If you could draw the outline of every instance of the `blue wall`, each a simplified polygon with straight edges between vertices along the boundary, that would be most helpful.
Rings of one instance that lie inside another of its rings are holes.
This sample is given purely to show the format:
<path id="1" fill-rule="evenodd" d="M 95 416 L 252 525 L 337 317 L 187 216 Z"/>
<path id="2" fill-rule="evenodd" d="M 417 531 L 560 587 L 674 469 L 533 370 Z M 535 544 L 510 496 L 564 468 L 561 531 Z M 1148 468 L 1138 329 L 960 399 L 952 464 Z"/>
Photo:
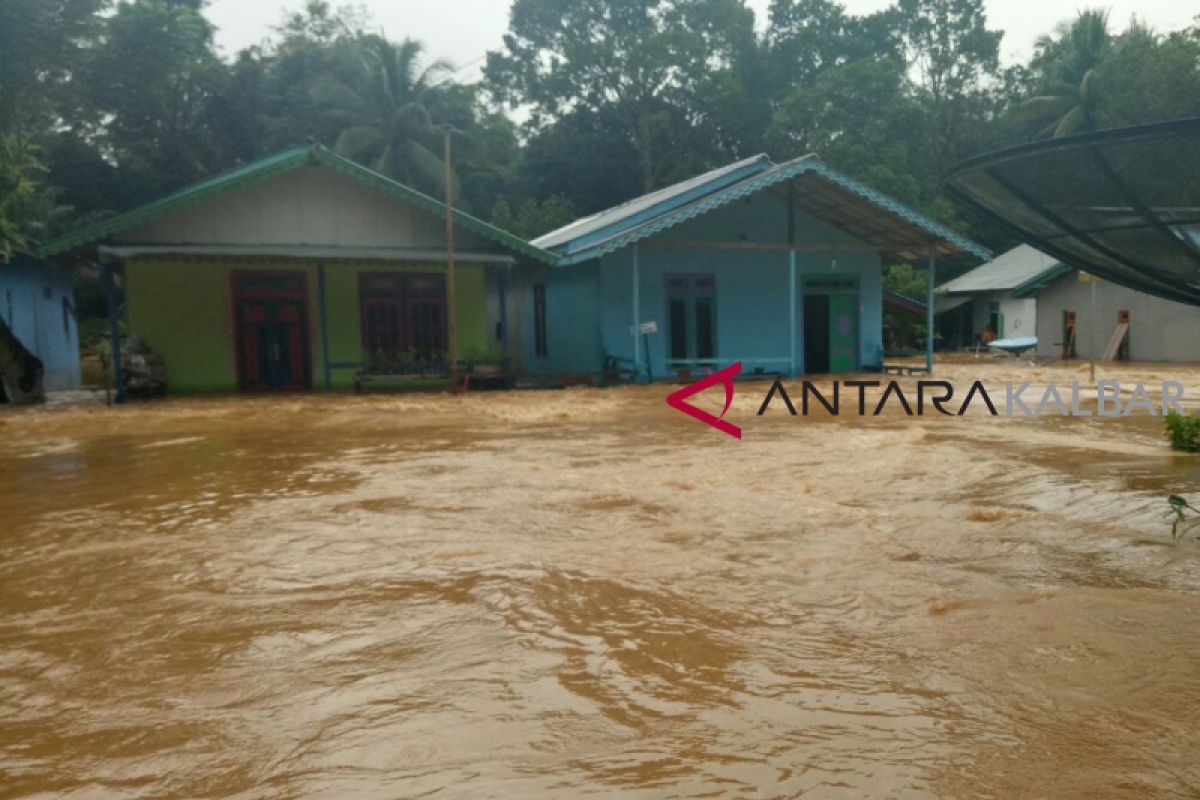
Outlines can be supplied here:
<path id="1" fill-rule="evenodd" d="M 597 263 L 591 262 L 561 269 L 541 268 L 531 276 L 528 299 L 524 305 L 522 346 L 524 371 L 531 374 L 550 374 L 559 375 L 577 373 L 599 374 L 603 367 L 603 353 L 600 342 L 601 306 L 599 301 L 601 266 Z M 546 283 L 547 351 L 545 356 L 537 356 L 535 349 L 535 326 L 532 284 Z"/>
<path id="2" fill-rule="evenodd" d="M 795 329 L 790 328 L 791 303 L 790 253 L 784 250 L 763 251 L 704 248 L 703 242 L 737 242 L 782 245 L 788 242 L 787 200 L 772 191 L 764 191 L 682 224 L 657 236 L 675 241 L 669 248 L 642 242 L 588 263 L 545 269 L 540 279 L 547 282 L 548 359 L 534 358 L 532 302 L 527 304 L 524 365 L 530 373 L 598 372 L 605 354 L 629 360 L 645 360 L 641 352 L 635 356 L 633 282 L 633 266 L 636 247 L 640 322 L 658 322 L 659 332 L 650 336 L 651 366 L 655 378 L 668 376 L 665 276 L 671 273 L 712 273 L 716 280 L 717 361 L 723 365 L 741 360 L 747 372 L 756 367 L 786 373 L 803 372 L 803 295 L 805 282 L 817 276 L 855 276 L 859 286 L 859 366 L 882 364 L 882 267 L 878 254 L 866 249 L 855 251 L 855 239 L 797 211 L 794 229 L 798 245 L 838 245 L 838 252 L 796 252 Z"/>
<path id="3" fill-rule="evenodd" d="M 65 268 L 52 266 L 18 255 L 7 263 L 0 262 L 0 316 L 26 348 L 39 357 L 45 365 L 45 383 L 47 390 L 77 388 L 80 384 L 80 366 L 78 328 L 74 313 L 74 297 L 69 271 Z"/>

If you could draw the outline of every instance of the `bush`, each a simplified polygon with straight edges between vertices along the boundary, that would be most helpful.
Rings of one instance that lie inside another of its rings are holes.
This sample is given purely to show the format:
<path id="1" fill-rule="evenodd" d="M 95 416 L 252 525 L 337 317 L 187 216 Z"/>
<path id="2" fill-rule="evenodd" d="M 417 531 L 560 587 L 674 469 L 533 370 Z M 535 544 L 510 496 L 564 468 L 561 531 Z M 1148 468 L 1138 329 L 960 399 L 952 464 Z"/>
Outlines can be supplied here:
<path id="1" fill-rule="evenodd" d="M 1166 515 L 1173 517 L 1172 534 L 1174 542 L 1178 545 L 1200 522 L 1200 510 L 1191 505 L 1184 497 L 1173 495 L 1168 498 L 1171 509 Z M 1193 541 L 1200 544 L 1200 536 L 1192 536 Z"/>
<path id="2" fill-rule="evenodd" d="M 1165 435 L 1173 449 L 1191 453 L 1200 451 L 1200 416 L 1182 414 L 1172 411 L 1164 419 Z"/>

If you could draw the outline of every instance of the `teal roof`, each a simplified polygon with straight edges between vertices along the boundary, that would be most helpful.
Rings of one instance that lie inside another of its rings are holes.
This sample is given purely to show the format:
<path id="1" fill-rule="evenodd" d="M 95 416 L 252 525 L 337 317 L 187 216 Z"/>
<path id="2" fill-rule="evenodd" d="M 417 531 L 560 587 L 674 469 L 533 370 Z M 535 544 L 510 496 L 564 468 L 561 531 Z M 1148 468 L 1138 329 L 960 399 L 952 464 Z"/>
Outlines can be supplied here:
<path id="1" fill-rule="evenodd" d="M 1034 294 L 1055 280 L 1074 271 L 1073 268 L 1061 263 L 1057 263 L 1041 273 L 1036 275 L 1012 289 L 1011 296 L 1019 298 Z"/>
<path id="2" fill-rule="evenodd" d="M 263 181 L 308 165 L 319 164 L 331 168 L 445 219 L 446 207 L 442 202 L 340 156 L 319 144 L 296 146 L 201 182 L 144 206 L 99 222 L 84 226 L 44 244 L 37 253 L 41 257 L 50 256 L 100 241 L 116 234 L 144 225 L 166 213 L 228 191 Z M 455 223 L 496 242 L 508 249 L 546 263 L 554 263 L 556 257 L 516 236 L 456 209 L 454 213 Z"/>
<path id="3" fill-rule="evenodd" d="M 819 159 L 811 155 L 778 165 L 763 154 L 670 187 L 561 228 L 534 241 L 535 245 L 551 250 L 559 257 L 558 265 L 574 264 L 601 257 L 732 202 L 793 179 L 805 179 L 805 199 L 817 203 L 804 209 L 820 217 L 820 207 L 854 208 L 855 213 L 829 220 L 831 225 L 884 250 L 914 258 L 924 253 L 967 254 L 983 259 L 992 258 L 988 250 L 939 223 L 869 187 L 824 165 Z"/>

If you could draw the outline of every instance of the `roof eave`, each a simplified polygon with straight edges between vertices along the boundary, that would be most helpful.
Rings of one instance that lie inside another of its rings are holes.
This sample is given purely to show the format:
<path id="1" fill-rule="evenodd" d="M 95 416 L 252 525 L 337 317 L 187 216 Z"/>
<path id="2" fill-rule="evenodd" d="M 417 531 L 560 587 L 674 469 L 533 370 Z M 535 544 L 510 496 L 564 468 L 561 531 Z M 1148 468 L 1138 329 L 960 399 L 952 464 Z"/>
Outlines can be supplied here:
<path id="1" fill-rule="evenodd" d="M 1073 271 L 1073 268 L 1061 263 L 1057 263 L 1030 279 L 1018 285 L 1011 290 L 1011 296 L 1015 298 L 1022 298 L 1034 293 L 1043 288 L 1049 283 Z"/>
<path id="2" fill-rule="evenodd" d="M 766 171 L 775 166 L 767 155 L 759 154 L 727 167 L 728 171 L 690 189 L 664 198 L 657 202 L 625 217 L 619 217 L 595 230 L 590 230 L 575 237 L 550 245 L 550 249 L 563 257 L 570 257 L 593 248 L 596 244 L 607 240 L 658 216 L 671 213 L 707 195 L 715 193 L 748 178 Z M 621 204 L 573 222 L 557 230 L 543 235 L 539 240 L 544 240 L 573 227 L 582 226 L 585 222 L 617 211 L 644 198 L 644 195 Z"/>
<path id="3" fill-rule="evenodd" d="M 39 258 L 53 256 L 90 244 L 102 241 L 115 234 L 138 227 L 170 211 L 189 206 L 215 195 L 261 182 L 310 164 L 320 164 L 359 180 L 445 219 L 447 208 L 443 202 L 408 187 L 341 156 L 320 145 L 306 145 L 290 148 L 280 153 L 209 179 L 134 210 L 83 227 L 48 242 L 36 251 Z M 515 252 L 547 264 L 555 264 L 556 256 L 488 223 L 456 209 L 452 214 L 456 223 Z"/>
<path id="4" fill-rule="evenodd" d="M 556 266 L 569 266 L 604 256 L 741 198 L 794 178 L 807 172 L 812 172 L 934 236 L 936 241 L 949 245 L 953 253 L 969 254 L 986 261 L 993 257 L 989 250 L 877 191 L 826 166 L 815 157 L 806 156 L 778 166 L 773 170 L 753 175 L 700 199 L 653 219 L 649 219 L 624 232 L 580 250 L 560 254 Z"/>
<path id="5" fill-rule="evenodd" d="M 169 211 L 194 204 L 214 195 L 260 182 L 277 175 L 285 173 L 312 162 L 311 146 L 290 148 L 270 158 L 273 162 L 255 170 L 252 165 L 240 167 L 132 210 L 73 230 L 42 245 L 37 252 L 39 257 L 47 257 L 60 254 L 139 226 Z"/>

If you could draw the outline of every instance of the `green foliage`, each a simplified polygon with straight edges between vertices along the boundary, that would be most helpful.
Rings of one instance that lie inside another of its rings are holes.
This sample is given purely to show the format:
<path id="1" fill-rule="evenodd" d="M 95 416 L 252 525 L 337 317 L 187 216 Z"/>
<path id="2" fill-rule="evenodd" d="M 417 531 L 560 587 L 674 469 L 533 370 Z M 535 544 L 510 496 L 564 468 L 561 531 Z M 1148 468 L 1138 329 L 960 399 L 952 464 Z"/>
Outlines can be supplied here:
<path id="1" fill-rule="evenodd" d="M 885 344 L 889 350 L 923 350 L 926 343 L 926 319 L 919 315 L 885 308 L 884 317 Z M 885 288 L 920 302 L 925 302 L 928 292 L 927 271 L 913 268 L 910 264 L 898 264 L 887 267 L 884 274 L 883 283 Z"/>
<path id="2" fill-rule="evenodd" d="M 79 80 L 86 94 L 81 103 L 81 116 L 74 121 L 89 139 L 121 167 L 122 199 L 133 203 L 145 202 L 207 176 L 224 165 L 216 138 L 220 122 L 212 117 L 213 99 L 223 93 L 228 73 L 212 47 L 213 27 L 193 5 L 162 0 L 137 0 L 118 4 L 114 13 L 105 19 L 100 37 L 84 60 Z"/>
<path id="3" fill-rule="evenodd" d="M 567 224 L 576 219 L 570 202 L 563 195 L 555 195 L 542 202 L 530 199 L 512 201 L 507 197 L 501 197 L 494 206 L 491 215 L 491 221 L 495 225 L 522 238 L 533 239 Z"/>
<path id="4" fill-rule="evenodd" d="M 487 366 L 505 369 L 513 362 L 513 355 L 508 351 L 499 347 L 484 347 L 470 350 L 462 356 L 462 360 L 470 370 L 478 366 Z"/>
<path id="5" fill-rule="evenodd" d="M 1186 415 L 1173 411 L 1164 418 L 1165 437 L 1170 441 L 1172 449 L 1188 452 L 1200 452 L 1200 416 L 1194 415 Z"/>
<path id="6" fill-rule="evenodd" d="M 1005 121 L 1019 138 L 1044 138 L 1194 115 L 1200 104 L 1200 40 L 1194 32 L 1182 31 L 1162 36 L 1135 22 L 1120 35 L 1110 29 L 1108 11 L 1084 10 L 1072 22 L 1060 24 L 1053 35 L 1040 38 L 1019 92 L 1026 96 L 1016 101 Z"/>
<path id="7" fill-rule="evenodd" d="M 1034 129 L 1037 137 L 1059 137 L 1092 129 L 1095 125 L 1102 81 L 1099 70 L 1112 45 L 1107 11 L 1084 10 L 1069 24 L 1060 24 L 1054 37 L 1046 36 L 1039 39 L 1031 68 L 1037 76 L 1039 94 L 1022 101 L 1008 117 L 1008 124 Z"/>
<path id="8" fill-rule="evenodd" d="M 0 262 L 7 261 L 15 251 L 28 250 L 51 216 L 54 206 L 50 195 L 40 182 L 45 169 L 39 158 L 38 149 L 29 138 L 15 134 L 0 135 Z"/>
<path id="9" fill-rule="evenodd" d="M 268 41 L 222 60 L 202 0 L 0 0 L 0 235 L 5 249 L 28 246 L 53 227 L 122 211 L 206 176 L 307 140 L 315 140 L 436 197 L 444 193 L 441 125 L 455 128 L 453 179 L 460 206 L 527 237 L 699 172 L 763 151 L 780 160 L 815 152 L 833 166 L 990 245 L 1008 246 L 1005 236 L 962 217 L 941 192 L 940 173 L 962 158 L 1022 139 L 1191 115 L 1200 105 L 1200 37 L 1195 30 L 1160 34 L 1137 25 L 1119 33 L 1103 11 L 1085 11 L 1042 37 L 1030 62 L 1002 71 L 997 60 L 1002 33 L 989 27 L 982 0 L 897 0 L 879 12 L 857 16 L 835 0 L 770 0 L 765 25 L 757 27 L 747 0 L 513 0 L 504 45 L 488 55 L 480 85 L 457 85 L 448 67 L 411 40 L 389 40 L 362 14 L 313 0 L 284 16 Z M 912 340 L 922 322 L 895 318 L 896 341 Z M 522 112 L 511 119 L 491 101 Z"/>
<path id="10" fill-rule="evenodd" d="M 1200 510 L 1191 505 L 1184 497 L 1173 495 L 1168 498 L 1170 509 L 1165 515 L 1172 518 L 1172 536 L 1174 541 L 1177 545 L 1200 521 Z M 1193 541 L 1200 543 L 1200 536 L 1192 536 Z"/>
<path id="11" fill-rule="evenodd" d="M 57 119 L 74 113 L 79 99 L 74 79 L 102 25 L 102 13 L 110 4 L 110 0 L 0 0 L 0 133 L 37 133 L 52 126 Z"/>
<path id="12" fill-rule="evenodd" d="M 450 65 L 442 60 L 425 64 L 422 45 L 410 39 L 395 43 L 371 35 L 359 43 L 359 69 L 345 80 L 333 78 L 318 79 L 313 85 L 313 99 L 340 132 L 334 145 L 338 152 L 389 177 L 430 194 L 443 195 L 445 181 L 441 147 L 442 137 L 434 125 L 450 115 L 446 107 L 454 96 L 435 85 L 449 75 Z"/>
<path id="13" fill-rule="evenodd" d="M 928 291 L 928 270 L 915 268 L 909 264 L 896 264 L 888 267 L 885 271 L 883 282 L 885 288 L 915 300 L 924 301 Z"/>
<path id="14" fill-rule="evenodd" d="M 674 177 L 674 155 L 679 139 L 689 140 L 692 129 L 709 127 L 697 99 L 721 94 L 718 84 L 755 46 L 752 12 L 739 0 L 514 0 L 504 49 L 488 54 L 485 74 L 494 96 L 510 106 L 530 109 L 529 132 L 537 132 L 579 112 L 602 116 L 618 138 L 632 147 L 637 163 L 619 165 L 639 170 L 642 190 L 651 190 Z M 707 138 L 699 136 L 694 147 Z"/>

